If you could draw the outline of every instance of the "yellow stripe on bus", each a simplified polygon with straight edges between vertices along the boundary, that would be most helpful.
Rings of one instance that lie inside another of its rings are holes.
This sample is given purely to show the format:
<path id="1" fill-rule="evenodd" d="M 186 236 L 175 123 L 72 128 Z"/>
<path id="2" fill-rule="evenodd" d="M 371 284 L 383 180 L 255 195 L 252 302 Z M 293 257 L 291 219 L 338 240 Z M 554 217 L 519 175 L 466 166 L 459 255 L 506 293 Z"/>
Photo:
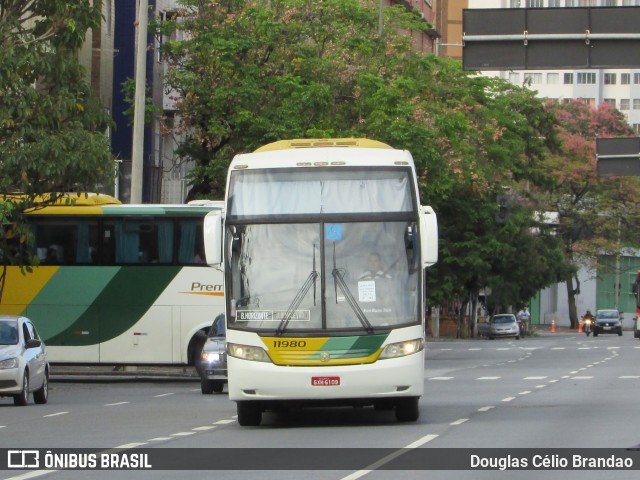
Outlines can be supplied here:
<path id="1" fill-rule="evenodd" d="M 8 268 L 3 297 L 12 299 L 12 304 L 8 305 L 3 302 L 0 306 L 0 312 L 6 314 L 21 315 L 24 310 L 33 300 L 54 275 L 60 267 L 52 266 L 42 268 L 35 267 L 31 273 L 22 274 L 18 268 Z"/>

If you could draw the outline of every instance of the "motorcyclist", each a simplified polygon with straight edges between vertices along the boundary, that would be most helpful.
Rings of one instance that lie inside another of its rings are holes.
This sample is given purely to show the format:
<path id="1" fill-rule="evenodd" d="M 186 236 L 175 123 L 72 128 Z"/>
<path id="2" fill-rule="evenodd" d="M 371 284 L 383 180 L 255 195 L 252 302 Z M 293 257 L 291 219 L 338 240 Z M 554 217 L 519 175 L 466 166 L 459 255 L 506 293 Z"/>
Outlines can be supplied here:
<path id="1" fill-rule="evenodd" d="M 519 324 L 522 337 L 526 335 L 528 330 L 528 326 L 531 315 L 527 305 L 523 309 L 518 312 L 517 317 Z"/>
<path id="2" fill-rule="evenodd" d="M 593 322 L 594 322 L 594 318 L 590 310 L 587 310 L 584 316 L 583 317 L 583 324 L 584 328 L 583 328 L 586 335 L 589 336 L 592 330 Z"/>

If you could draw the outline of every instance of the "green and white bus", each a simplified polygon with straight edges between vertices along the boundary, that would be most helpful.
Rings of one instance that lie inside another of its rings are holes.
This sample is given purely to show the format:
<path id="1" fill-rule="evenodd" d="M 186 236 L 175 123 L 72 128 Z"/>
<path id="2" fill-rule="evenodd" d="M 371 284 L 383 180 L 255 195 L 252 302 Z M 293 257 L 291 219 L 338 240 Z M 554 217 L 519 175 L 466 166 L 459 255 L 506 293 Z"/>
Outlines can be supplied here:
<path id="1" fill-rule="evenodd" d="M 216 315 L 222 312 L 224 295 L 222 274 L 204 264 L 203 219 L 207 213 L 221 209 L 222 202 L 201 202 L 183 205 L 124 205 L 108 195 L 80 195 L 70 205 L 64 202 L 31 211 L 26 217 L 35 237 L 35 251 L 40 259 L 40 265 L 24 275 L 17 266 L 9 266 L 0 306 L 0 313 L 27 316 L 34 322 L 47 346 L 50 361 L 60 363 L 126 365 L 192 365 L 206 338 L 206 333 Z"/>
<path id="2" fill-rule="evenodd" d="M 239 425 L 259 425 L 264 411 L 285 406 L 328 404 L 394 408 L 399 421 L 416 421 L 419 415 L 419 400 L 424 390 L 424 268 L 437 261 L 437 217 L 431 208 L 420 205 L 416 172 L 411 154 L 376 141 L 362 139 L 284 140 L 235 157 L 229 168 L 224 211 L 209 213 L 205 219 L 205 246 L 208 263 L 224 271 L 226 293 L 228 378 L 229 398 L 237 403 Z"/>

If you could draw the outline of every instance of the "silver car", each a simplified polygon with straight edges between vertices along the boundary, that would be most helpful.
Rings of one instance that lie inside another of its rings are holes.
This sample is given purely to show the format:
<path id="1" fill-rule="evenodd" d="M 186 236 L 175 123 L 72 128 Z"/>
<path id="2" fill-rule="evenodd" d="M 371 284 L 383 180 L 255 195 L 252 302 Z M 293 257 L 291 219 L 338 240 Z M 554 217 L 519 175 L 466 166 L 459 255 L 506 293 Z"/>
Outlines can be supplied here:
<path id="1" fill-rule="evenodd" d="M 46 353 L 46 346 L 40 338 L 34 325 L 27 317 L 3 315 L 0 318 L 0 397 L 12 396 L 16 406 L 27 405 L 30 394 L 33 393 L 33 398 L 36 404 L 48 403 L 49 366 Z"/>
<path id="2" fill-rule="evenodd" d="M 203 394 L 221 393 L 227 380 L 227 364 L 225 348 L 226 342 L 226 330 L 224 314 L 220 314 L 215 319 L 210 329 L 199 360 L 197 368 L 201 378 L 201 390 Z"/>
<path id="3" fill-rule="evenodd" d="M 492 340 L 496 338 L 509 337 L 513 337 L 518 340 L 520 337 L 520 329 L 517 321 L 515 315 L 511 314 L 498 314 L 491 317 L 489 321 L 483 324 L 479 324 L 479 333 L 481 336 L 485 336 Z"/>

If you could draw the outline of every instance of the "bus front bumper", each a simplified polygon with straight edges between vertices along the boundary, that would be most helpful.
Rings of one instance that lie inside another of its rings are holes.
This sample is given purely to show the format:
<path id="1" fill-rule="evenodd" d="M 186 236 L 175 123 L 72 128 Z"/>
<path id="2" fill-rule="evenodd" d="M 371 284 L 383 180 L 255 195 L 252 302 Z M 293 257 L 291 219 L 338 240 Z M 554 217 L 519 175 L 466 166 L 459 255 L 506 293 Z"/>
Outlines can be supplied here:
<path id="1" fill-rule="evenodd" d="M 422 396 L 424 389 L 424 351 L 415 354 L 393 359 L 379 360 L 372 364 L 343 366 L 305 367 L 279 366 L 269 363 L 248 361 L 229 357 L 228 362 L 229 374 L 228 387 L 230 401 L 302 401 L 308 403 L 343 400 L 348 404 L 350 399 L 357 403 L 363 403 L 365 399 L 375 400 Z"/>

